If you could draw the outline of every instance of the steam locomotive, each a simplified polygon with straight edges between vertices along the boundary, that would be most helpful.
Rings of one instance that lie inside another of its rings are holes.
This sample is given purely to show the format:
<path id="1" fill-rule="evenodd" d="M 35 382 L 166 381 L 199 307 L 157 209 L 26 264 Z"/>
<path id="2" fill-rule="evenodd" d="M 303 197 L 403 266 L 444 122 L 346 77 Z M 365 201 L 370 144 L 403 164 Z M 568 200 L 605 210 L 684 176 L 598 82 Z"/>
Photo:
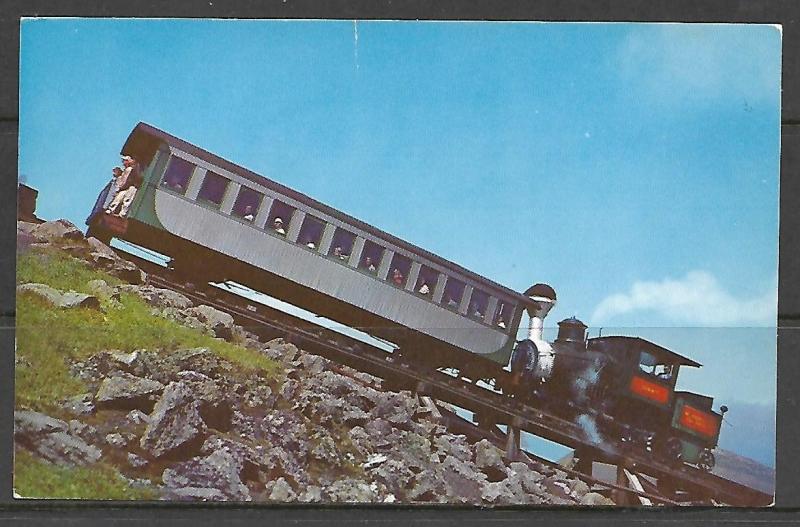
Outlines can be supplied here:
<path id="1" fill-rule="evenodd" d="M 546 406 L 569 418 L 589 418 L 599 423 L 601 433 L 611 440 L 619 438 L 670 458 L 711 468 L 722 415 L 712 412 L 712 399 L 674 390 L 679 366 L 699 364 L 645 340 L 614 337 L 586 339 L 585 326 L 575 319 L 561 322 L 557 340 L 551 344 L 542 340 L 542 322 L 557 298 L 552 288 L 540 283 L 520 293 L 147 124 L 139 122 L 127 139 L 120 153 L 136 158 L 141 166 L 142 181 L 124 218 L 107 211 L 113 196 L 113 181 L 102 190 L 87 220 L 88 234 L 108 242 L 113 236 L 171 257 L 174 271 L 199 283 L 233 281 L 399 345 L 398 354 L 418 368 L 457 368 L 462 376 L 489 381 L 505 392 Z M 532 322 L 527 340 L 515 341 L 526 309 Z"/>
<path id="2" fill-rule="evenodd" d="M 690 463 L 705 471 L 711 470 L 715 463 L 713 451 L 718 441 L 721 422 L 727 407 L 721 405 L 719 414 L 712 409 L 713 398 L 690 392 L 675 390 L 680 366 L 701 367 L 699 363 L 640 337 L 614 336 L 587 338 L 587 326 L 574 317 L 559 322 L 557 339 L 551 343 L 542 339 L 543 320 L 556 301 L 555 292 L 548 285 L 538 284 L 525 292 L 531 301 L 527 308 L 531 321 L 528 338 L 518 343 L 511 357 L 511 380 L 507 390 L 535 405 L 582 424 L 596 442 L 621 442 L 623 447 L 641 449 L 657 458 L 670 463 Z"/>

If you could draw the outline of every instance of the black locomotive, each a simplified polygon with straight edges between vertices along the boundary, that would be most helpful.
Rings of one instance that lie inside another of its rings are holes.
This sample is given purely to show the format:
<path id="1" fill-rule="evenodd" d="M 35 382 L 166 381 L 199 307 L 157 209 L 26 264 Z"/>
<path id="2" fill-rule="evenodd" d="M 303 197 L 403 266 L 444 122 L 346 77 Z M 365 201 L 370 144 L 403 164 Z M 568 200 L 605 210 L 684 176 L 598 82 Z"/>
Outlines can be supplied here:
<path id="1" fill-rule="evenodd" d="M 715 459 L 712 451 L 717 445 L 722 417 L 727 408 L 722 406 L 719 413 L 712 410 L 713 399 L 699 394 L 675 390 L 680 366 L 701 367 L 699 363 L 640 337 L 614 336 L 587 338 L 587 326 L 574 317 L 559 322 L 558 338 L 551 344 L 541 340 L 541 320 L 555 302 L 555 296 L 548 287 L 540 284 L 526 292 L 533 300 L 530 310 L 532 331 L 529 338 L 518 343 L 511 360 L 512 380 L 508 390 L 534 405 L 581 424 L 590 440 L 640 449 L 661 460 L 673 463 L 691 463 L 706 471 L 714 467 Z"/>

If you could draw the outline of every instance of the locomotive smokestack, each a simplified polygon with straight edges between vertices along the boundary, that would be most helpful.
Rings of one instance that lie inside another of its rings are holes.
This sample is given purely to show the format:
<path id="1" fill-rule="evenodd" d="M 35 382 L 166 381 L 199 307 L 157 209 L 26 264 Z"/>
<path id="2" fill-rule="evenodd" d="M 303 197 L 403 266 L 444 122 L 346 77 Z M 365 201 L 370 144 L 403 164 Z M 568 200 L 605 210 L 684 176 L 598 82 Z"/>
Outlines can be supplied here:
<path id="1" fill-rule="evenodd" d="M 530 318 L 530 324 L 528 334 L 528 338 L 532 341 L 537 344 L 544 341 L 543 336 L 543 321 L 556 302 L 556 295 L 554 290 L 549 285 L 540 283 L 531 287 L 524 293 L 530 300 L 526 308 Z"/>

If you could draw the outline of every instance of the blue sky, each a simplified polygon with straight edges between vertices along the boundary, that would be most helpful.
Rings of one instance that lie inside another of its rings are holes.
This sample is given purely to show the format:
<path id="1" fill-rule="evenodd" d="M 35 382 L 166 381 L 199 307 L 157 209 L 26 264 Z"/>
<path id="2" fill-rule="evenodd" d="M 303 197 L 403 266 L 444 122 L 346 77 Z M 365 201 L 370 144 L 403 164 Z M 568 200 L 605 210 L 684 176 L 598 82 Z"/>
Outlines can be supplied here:
<path id="1" fill-rule="evenodd" d="M 45 218 L 65 217 L 81 225 L 133 125 L 143 120 L 520 291 L 537 282 L 549 282 L 560 296 L 548 324 L 575 315 L 593 326 L 652 338 L 707 366 L 683 375 L 682 387 L 713 395 L 732 408 L 728 418 L 735 423 L 736 402 L 762 405 L 768 417 L 774 413 L 781 31 L 775 27 L 750 25 L 466 23 L 41 19 L 22 21 L 19 174 L 40 191 L 39 212 Z M 747 455 L 771 461 L 774 435 Z"/>

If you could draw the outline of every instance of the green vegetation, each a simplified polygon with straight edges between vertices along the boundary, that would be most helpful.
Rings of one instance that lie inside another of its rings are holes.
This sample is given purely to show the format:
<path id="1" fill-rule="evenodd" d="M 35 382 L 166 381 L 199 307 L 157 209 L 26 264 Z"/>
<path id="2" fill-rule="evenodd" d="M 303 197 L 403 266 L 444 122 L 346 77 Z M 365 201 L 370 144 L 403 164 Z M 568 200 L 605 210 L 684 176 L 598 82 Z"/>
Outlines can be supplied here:
<path id="1" fill-rule="evenodd" d="M 16 368 L 16 406 L 55 415 L 63 414 L 59 403 L 67 397 L 87 391 L 84 383 L 69 374 L 68 362 L 85 359 L 102 350 L 116 349 L 126 351 L 138 349 L 162 350 L 168 352 L 183 348 L 205 347 L 247 371 L 256 371 L 268 378 L 276 377 L 281 369 L 277 363 L 257 352 L 214 338 L 170 320 L 153 315 L 149 306 L 134 294 L 123 294 L 119 303 L 105 297 L 101 299 L 103 310 L 75 309 L 64 310 L 51 307 L 32 293 L 24 292 L 17 296 L 17 354 L 24 362 Z M 110 283 L 120 283 L 116 279 L 104 273 L 92 270 L 82 262 L 57 252 L 28 252 L 18 258 L 18 282 L 36 281 L 63 290 L 86 291 L 86 282 L 93 279 L 103 279 Z"/>
<path id="2" fill-rule="evenodd" d="M 38 459 L 23 449 L 17 449 L 15 453 L 14 486 L 15 491 L 22 496 L 34 498 L 39 497 L 69 499 L 147 500 L 157 499 L 155 490 L 148 488 L 134 488 L 111 466 L 101 463 L 83 467 L 60 467 Z"/>

